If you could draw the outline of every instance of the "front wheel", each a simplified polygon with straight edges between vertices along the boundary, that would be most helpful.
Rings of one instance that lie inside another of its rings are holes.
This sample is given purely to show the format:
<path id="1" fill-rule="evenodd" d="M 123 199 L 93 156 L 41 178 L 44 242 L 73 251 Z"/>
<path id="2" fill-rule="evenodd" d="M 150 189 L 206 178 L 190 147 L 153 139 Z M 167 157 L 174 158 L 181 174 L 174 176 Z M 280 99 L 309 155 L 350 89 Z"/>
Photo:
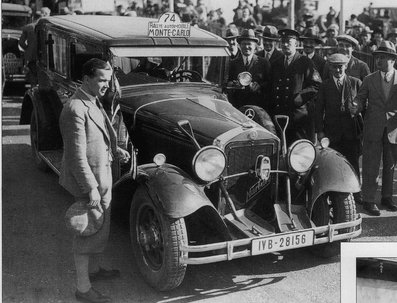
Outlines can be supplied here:
<path id="1" fill-rule="evenodd" d="M 176 219 L 170 218 L 161 213 L 155 206 L 146 191 L 141 188 L 135 193 L 130 210 L 130 232 L 132 247 L 139 270 L 149 284 L 154 288 L 161 291 L 165 291 L 173 289 L 179 286 L 183 281 L 185 274 L 187 265 L 181 263 L 181 253 L 180 248 L 182 244 L 187 243 L 187 233 L 184 218 Z"/>
<path id="2" fill-rule="evenodd" d="M 356 219 L 356 209 L 354 199 L 352 193 L 342 193 L 328 192 L 319 197 L 319 198 L 314 205 L 311 219 L 315 224 L 317 226 L 322 226 L 326 225 L 352 221 Z M 316 255 L 327 258 L 335 256 L 340 253 L 340 242 L 335 242 L 322 244 L 312 247 L 312 252 Z M 351 232 L 353 228 L 346 228 L 340 232 Z"/>

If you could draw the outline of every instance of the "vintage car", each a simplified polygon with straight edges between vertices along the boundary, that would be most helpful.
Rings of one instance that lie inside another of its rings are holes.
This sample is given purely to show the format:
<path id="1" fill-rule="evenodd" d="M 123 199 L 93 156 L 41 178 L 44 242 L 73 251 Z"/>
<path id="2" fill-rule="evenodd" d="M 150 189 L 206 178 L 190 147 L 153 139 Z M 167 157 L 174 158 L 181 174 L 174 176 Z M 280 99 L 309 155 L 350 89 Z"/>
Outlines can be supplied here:
<path id="1" fill-rule="evenodd" d="M 23 55 L 18 45 L 19 39 L 22 33 L 22 28 L 27 24 L 32 22 L 32 12 L 29 6 L 7 3 L 1 3 L 2 11 L 2 67 L 4 80 L 9 81 L 13 80 L 18 81 L 24 81 L 25 77 L 23 71 L 24 64 Z"/>
<path id="2" fill-rule="evenodd" d="M 62 142 L 58 122 L 63 105 L 81 83 L 81 65 L 93 56 L 107 60 L 113 68 L 114 76 L 109 91 L 103 101 L 118 134 L 118 144 L 132 152 L 131 160 L 127 165 L 113 161 L 114 186 L 113 193 L 113 209 L 127 209 L 134 259 L 145 280 L 157 290 L 171 290 L 182 283 L 188 264 L 201 264 L 229 260 L 308 246 L 320 255 L 334 255 L 339 253 L 339 242 L 358 236 L 361 232 L 361 217 L 357 214 L 352 193 L 360 191 L 360 183 L 350 164 L 338 153 L 324 145 L 315 147 L 309 140 L 300 140 L 286 146 L 285 128 L 288 123 L 288 116 L 275 117 L 277 131 L 270 119 L 258 119 L 262 125 L 255 122 L 255 116 L 264 117 L 262 108 L 247 106 L 243 109 L 250 117 L 231 105 L 222 89 L 229 52 L 227 42 L 213 34 L 197 28 L 179 24 L 175 15 L 171 14 L 166 19 L 175 20 L 174 28 L 185 30 L 177 32 L 163 31 L 170 24 L 151 19 L 104 16 L 58 16 L 39 20 L 36 29 L 40 38 L 38 49 L 39 61 L 39 85 L 27 91 L 23 101 L 21 123 L 31 123 L 31 142 L 33 154 L 39 168 L 59 171 L 62 155 Z"/>

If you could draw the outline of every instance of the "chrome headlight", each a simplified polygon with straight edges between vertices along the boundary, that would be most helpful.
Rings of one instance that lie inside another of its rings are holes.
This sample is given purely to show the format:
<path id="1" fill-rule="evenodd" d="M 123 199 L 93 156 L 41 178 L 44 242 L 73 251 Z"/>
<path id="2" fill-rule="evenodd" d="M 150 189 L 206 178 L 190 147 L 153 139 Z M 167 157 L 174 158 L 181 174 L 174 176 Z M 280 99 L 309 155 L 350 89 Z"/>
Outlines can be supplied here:
<path id="1" fill-rule="evenodd" d="M 216 179 L 220 176 L 224 169 L 226 164 L 226 157 L 223 151 L 217 147 L 213 146 L 208 146 L 199 150 L 196 154 L 193 159 L 193 169 L 198 178 L 199 178 L 203 181 L 208 182 L 212 181 Z"/>
<path id="2" fill-rule="evenodd" d="M 242 72 L 238 74 L 238 80 L 240 84 L 240 85 L 244 86 L 248 86 L 250 85 L 252 81 L 252 77 L 251 73 L 247 72 Z"/>
<path id="3" fill-rule="evenodd" d="M 288 155 L 288 159 L 289 167 L 293 170 L 298 173 L 303 173 L 307 172 L 311 168 L 315 161 L 316 153 L 314 145 L 308 140 L 298 140 L 291 145 L 289 149 Z"/>

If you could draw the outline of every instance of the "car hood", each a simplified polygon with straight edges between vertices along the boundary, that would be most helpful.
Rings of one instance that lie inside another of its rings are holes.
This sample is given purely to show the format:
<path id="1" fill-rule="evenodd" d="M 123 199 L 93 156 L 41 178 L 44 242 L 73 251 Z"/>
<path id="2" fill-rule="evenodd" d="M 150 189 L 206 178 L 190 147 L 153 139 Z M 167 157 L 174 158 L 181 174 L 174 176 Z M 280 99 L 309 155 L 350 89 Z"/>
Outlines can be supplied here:
<path id="1" fill-rule="evenodd" d="M 149 123 L 158 127 L 165 128 L 172 132 L 180 132 L 177 128 L 177 122 L 183 120 L 188 120 L 192 126 L 193 130 L 199 141 L 203 141 L 207 144 L 220 135 L 232 129 L 250 127 L 253 122 L 230 104 L 222 93 L 220 89 L 213 85 L 198 83 L 168 83 L 141 85 L 122 88 L 120 103 L 122 109 L 134 115 L 134 123 L 138 123 L 142 119 Z"/>

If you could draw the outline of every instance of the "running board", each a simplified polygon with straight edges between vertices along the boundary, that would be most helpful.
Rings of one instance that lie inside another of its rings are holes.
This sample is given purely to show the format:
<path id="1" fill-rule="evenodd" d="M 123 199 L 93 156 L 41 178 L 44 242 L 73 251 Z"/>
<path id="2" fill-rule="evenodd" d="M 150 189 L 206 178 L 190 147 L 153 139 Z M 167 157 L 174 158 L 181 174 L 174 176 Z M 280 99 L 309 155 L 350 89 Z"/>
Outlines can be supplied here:
<path id="1" fill-rule="evenodd" d="M 61 148 L 60 150 L 42 151 L 39 152 L 39 155 L 53 171 L 59 175 L 60 175 L 60 171 L 62 160 L 63 155 L 63 151 Z"/>

